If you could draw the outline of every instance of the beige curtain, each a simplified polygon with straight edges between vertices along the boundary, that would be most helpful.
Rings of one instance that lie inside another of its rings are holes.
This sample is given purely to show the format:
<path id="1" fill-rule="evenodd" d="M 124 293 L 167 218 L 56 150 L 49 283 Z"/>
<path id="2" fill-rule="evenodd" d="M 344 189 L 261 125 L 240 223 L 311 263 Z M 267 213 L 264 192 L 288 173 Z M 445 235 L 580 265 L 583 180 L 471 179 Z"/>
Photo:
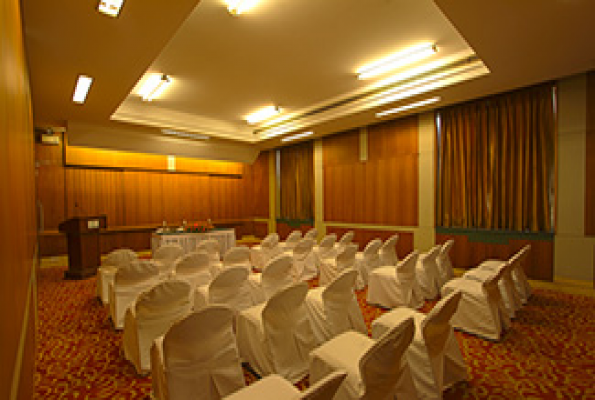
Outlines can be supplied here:
<path id="1" fill-rule="evenodd" d="M 292 146 L 280 148 L 280 217 L 284 219 L 295 220 L 313 220 L 314 186 L 313 142 L 309 141 Z"/>
<path id="2" fill-rule="evenodd" d="M 520 231 L 552 232 L 555 146 L 555 133 L 553 84 L 546 84 L 446 108 L 439 111 L 440 122 L 437 126 L 438 131 L 437 194 L 437 226 L 457 227 Z"/>

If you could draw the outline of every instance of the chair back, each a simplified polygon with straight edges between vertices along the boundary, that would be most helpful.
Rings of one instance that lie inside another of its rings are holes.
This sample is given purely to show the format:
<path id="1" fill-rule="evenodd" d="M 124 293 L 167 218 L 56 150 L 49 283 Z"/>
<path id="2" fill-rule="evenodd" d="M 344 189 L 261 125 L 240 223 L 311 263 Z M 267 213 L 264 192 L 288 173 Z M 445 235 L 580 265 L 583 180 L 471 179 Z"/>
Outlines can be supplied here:
<path id="1" fill-rule="evenodd" d="M 289 234 L 284 243 L 286 248 L 289 250 L 293 249 L 294 246 L 302 239 L 302 235 L 301 231 L 295 230 Z"/>
<path id="2" fill-rule="evenodd" d="M 311 252 L 315 243 L 314 240 L 307 238 L 302 238 L 298 243 L 293 250 L 293 257 L 297 260 L 301 260 L 305 259 L 307 255 Z"/>
<path id="3" fill-rule="evenodd" d="M 337 238 L 336 234 L 332 233 L 334 234 L 329 234 L 324 237 L 320 242 L 318 246 L 319 250 L 323 253 L 325 253 L 332 249 L 333 249 L 334 246 Z"/>
<path id="4" fill-rule="evenodd" d="M 134 304 L 138 327 L 149 324 L 152 332 L 155 338 L 165 333 L 172 323 L 186 315 L 191 311 L 192 305 L 191 301 L 192 287 L 187 281 L 179 279 L 172 279 L 158 283 L 146 292 L 141 293 Z"/>
<path id="5" fill-rule="evenodd" d="M 156 261 L 159 261 L 160 265 L 161 272 L 169 272 L 172 268 L 175 261 L 180 257 L 184 256 L 184 249 L 180 245 L 174 244 L 166 244 L 159 247 L 154 253 L 152 258 Z"/>
<path id="6" fill-rule="evenodd" d="M 347 331 L 351 328 L 350 311 L 349 305 L 355 300 L 354 288 L 357 277 L 357 272 L 353 269 L 347 269 L 339 274 L 329 285 L 324 288 L 322 295 L 326 317 L 333 335 L 337 335 Z"/>
<path id="7" fill-rule="evenodd" d="M 243 375 L 233 329 L 234 312 L 229 308 L 221 305 L 209 305 L 179 321 L 172 326 L 165 335 L 163 341 L 163 352 L 168 393 L 170 399 L 180 399 L 195 398 L 198 393 L 208 393 L 217 392 L 218 398 L 230 394 L 231 387 L 237 390 L 244 386 Z"/>
<path id="8" fill-rule="evenodd" d="M 452 331 L 450 320 L 456 311 L 462 295 L 460 291 L 456 290 L 440 300 L 434 307 L 425 317 L 421 324 L 421 332 L 430 356 L 439 355 L 443 350 Z"/>
<path id="9" fill-rule="evenodd" d="M 298 399 L 303 400 L 325 400 L 332 399 L 345 378 L 347 377 L 347 373 L 343 371 L 337 371 L 331 373 L 311 386 L 300 394 Z"/>
<path id="10" fill-rule="evenodd" d="M 402 359 L 414 336 L 415 327 L 413 318 L 409 317 L 390 329 L 377 340 L 368 350 L 359 361 L 359 368 L 364 388 L 364 394 L 361 398 L 368 400 L 385 398 L 387 393 L 391 393 L 400 378 Z"/>
<path id="11" fill-rule="evenodd" d="M 262 240 L 261 245 L 262 248 L 271 249 L 275 248 L 278 245 L 279 241 L 279 235 L 276 233 L 270 233 Z"/>
<path id="12" fill-rule="evenodd" d="M 128 265 L 121 266 L 117 271 L 114 278 L 114 283 L 116 286 L 127 285 L 132 285 L 157 278 L 159 274 L 159 269 L 157 265 L 150 260 L 139 260 L 131 261 Z"/>
<path id="13" fill-rule="evenodd" d="M 198 242 L 196 246 L 196 251 L 205 251 L 209 256 L 211 262 L 219 262 L 221 258 L 220 255 L 220 244 L 217 240 L 213 239 L 207 239 Z"/>
<path id="14" fill-rule="evenodd" d="M 305 239 L 310 239 L 316 242 L 318 233 L 319 232 L 315 229 L 317 228 L 312 228 L 306 232 L 303 237 Z"/>
<path id="15" fill-rule="evenodd" d="M 357 245 L 353 244 L 349 244 L 338 254 L 336 258 L 336 262 L 337 270 L 341 271 L 349 269 L 354 267 L 358 250 Z"/>
<path id="16" fill-rule="evenodd" d="M 416 250 L 414 250 L 401 261 L 397 264 L 396 269 L 397 280 L 401 281 L 415 279 L 415 269 L 419 255 L 419 252 Z"/>
<path id="17" fill-rule="evenodd" d="M 239 266 L 234 266 L 224 269 L 213 279 L 208 288 L 208 304 L 221 304 L 226 305 L 237 311 L 243 310 L 252 306 L 252 300 L 249 286 L 247 281 L 249 272 L 245 267 Z"/>
<path id="18" fill-rule="evenodd" d="M 263 270 L 261 278 L 261 285 L 267 299 L 271 297 L 279 291 L 293 284 L 294 280 L 291 274 L 292 264 L 292 257 L 288 255 L 284 254 L 276 257 L 269 261 Z"/>
<path id="19" fill-rule="evenodd" d="M 211 281 L 212 277 L 210 269 L 210 260 L 208 254 L 204 251 L 196 251 L 188 253 L 175 261 L 173 268 L 176 275 L 190 281 L 193 286 L 207 285 Z"/>
<path id="20" fill-rule="evenodd" d="M 138 259 L 137 253 L 130 249 L 126 248 L 121 248 L 123 249 L 118 249 L 114 250 L 107 254 L 102 265 L 109 266 L 120 267 L 128 264 L 132 261 Z"/>
<path id="21" fill-rule="evenodd" d="M 223 257 L 223 267 L 225 268 L 235 266 L 242 266 L 249 270 L 251 269 L 250 250 L 248 247 L 233 247 L 227 251 Z"/>
<path id="22" fill-rule="evenodd" d="M 350 231 L 345 232 L 341 237 L 338 242 L 339 245 L 346 246 L 349 244 L 351 244 L 353 240 L 355 234 L 354 231 L 350 230 Z"/>
<path id="23" fill-rule="evenodd" d="M 394 266 L 398 261 L 398 257 L 396 251 L 396 244 L 398 240 L 399 236 L 398 234 L 394 234 L 385 241 L 382 245 L 379 250 L 379 254 L 382 266 Z"/>
<path id="24" fill-rule="evenodd" d="M 369 242 L 364 249 L 363 254 L 364 259 L 368 262 L 372 260 L 378 260 L 379 255 L 378 254 L 379 250 L 382 245 L 382 241 L 380 239 L 376 238 Z"/>

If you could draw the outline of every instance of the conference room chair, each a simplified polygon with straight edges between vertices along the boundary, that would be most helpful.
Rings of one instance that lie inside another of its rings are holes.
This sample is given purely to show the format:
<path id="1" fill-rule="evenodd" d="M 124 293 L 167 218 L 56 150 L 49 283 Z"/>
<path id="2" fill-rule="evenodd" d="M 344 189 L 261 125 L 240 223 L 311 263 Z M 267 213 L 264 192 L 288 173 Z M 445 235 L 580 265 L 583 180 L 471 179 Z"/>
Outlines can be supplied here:
<path id="1" fill-rule="evenodd" d="M 250 248 L 243 246 L 236 246 L 231 248 L 224 254 L 221 262 L 217 263 L 211 263 L 212 270 L 216 273 L 224 269 L 231 267 L 241 267 L 246 268 L 248 272 L 252 272 L 252 266 L 250 256 Z"/>
<path id="2" fill-rule="evenodd" d="M 285 254 L 291 255 L 293 267 L 291 273 L 295 281 L 303 281 L 315 278 L 318 274 L 318 269 L 316 256 L 313 251 L 315 241 L 307 238 L 302 238 L 291 252 L 285 252 Z"/>
<path id="3" fill-rule="evenodd" d="M 234 266 L 225 268 L 218 273 L 209 284 L 197 287 L 194 293 L 194 311 L 198 310 L 208 305 L 215 304 L 225 305 L 233 309 L 236 313 L 250 307 L 254 304 L 253 295 L 248 280 L 249 271 L 242 266 Z"/>
<path id="4" fill-rule="evenodd" d="M 258 271 L 262 270 L 269 260 L 282 253 L 282 249 L 279 245 L 279 235 L 276 233 L 270 233 L 262 240 L 260 244 L 255 246 L 251 247 L 250 252 L 250 257 L 252 266 Z"/>
<path id="5" fill-rule="evenodd" d="M 293 385 L 281 376 L 275 374 L 267 376 L 255 382 L 233 394 L 224 398 L 224 400 L 279 400 L 283 399 L 300 400 L 328 400 L 333 398 L 337 390 L 347 375 L 347 372 L 334 372 L 325 377 L 315 384 L 301 392 Z"/>
<path id="6" fill-rule="evenodd" d="M 320 271 L 319 278 L 319 286 L 326 286 L 330 283 L 343 272 L 352 269 L 357 271 L 358 275 L 355 286 L 357 290 L 363 289 L 364 285 L 362 277 L 356 264 L 357 245 L 353 244 L 350 244 L 341 251 L 335 254 L 334 258 L 329 258 L 323 259 L 319 266 Z"/>
<path id="7" fill-rule="evenodd" d="M 294 230 L 289 234 L 285 240 L 285 241 L 279 243 L 279 247 L 284 251 L 291 251 L 297 244 L 302 238 L 302 232 L 298 230 Z"/>
<path id="8" fill-rule="evenodd" d="M 151 260 L 136 260 L 127 265 L 123 266 L 118 269 L 115 275 L 113 283 L 109 285 L 109 305 L 110 317 L 116 329 L 122 329 L 124 322 L 124 316 L 127 309 L 133 302 L 139 294 L 147 290 L 161 281 L 160 272 L 159 267 Z"/>
<path id="9" fill-rule="evenodd" d="M 310 239 L 314 241 L 315 243 L 317 242 L 318 232 L 316 228 L 311 228 L 304 234 L 303 238 L 306 239 Z"/>
<path id="10" fill-rule="evenodd" d="M 349 331 L 337 336 L 314 350 L 311 354 L 310 375 L 310 383 L 315 384 L 329 374 L 338 371 L 347 371 L 348 375 L 337 391 L 334 400 L 350 400 L 354 399 L 379 400 L 406 399 L 417 399 L 416 391 L 408 364 L 404 354 L 413 339 L 415 329 L 413 319 L 409 318 L 392 328 L 377 340 L 357 332 Z"/>
<path id="11" fill-rule="evenodd" d="M 157 266 L 159 267 L 160 273 L 164 277 L 168 275 L 172 272 L 174 263 L 176 260 L 184 255 L 184 249 L 180 245 L 174 244 L 165 244 L 156 249 L 152 255 L 152 260 L 155 261 Z"/>
<path id="12" fill-rule="evenodd" d="M 379 250 L 382 245 L 382 241 L 377 238 L 370 241 L 365 247 L 363 251 L 357 253 L 356 258 L 356 264 L 359 271 L 366 286 L 368 283 L 369 274 L 376 268 L 381 266 L 381 262 L 379 254 Z"/>
<path id="13" fill-rule="evenodd" d="M 124 265 L 128 265 L 130 262 L 138 259 L 136 252 L 127 248 L 120 249 L 114 250 L 107 254 L 103 261 L 101 266 L 97 270 L 97 295 L 105 306 L 109 301 L 109 286 L 113 281 L 118 268 Z"/>
<path id="14" fill-rule="evenodd" d="M 511 326 L 509 315 L 503 304 L 498 284 L 509 263 L 505 263 L 484 282 L 461 277 L 452 279 L 443 286 L 441 291 L 444 298 L 454 291 L 459 291 L 463 294 L 457 310 L 451 319 L 452 327 L 494 341 L 500 340 L 503 332 Z"/>
<path id="15" fill-rule="evenodd" d="M 255 304 L 263 303 L 279 291 L 291 285 L 295 282 L 291 273 L 293 266 L 292 261 L 292 257 L 286 254 L 282 254 L 270 260 L 261 273 L 256 273 L 248 275 L 248 282 L 253 293 L 253 299 L 257 299 Z"/>
<path id="16" fill-rule="evenodd" d="M 318 344 L 322 344 L 327 341 L 340 334 L 349 330 L 353 330 L 367 335 L 367 328 L 360 308 L 354 292 L 354 287 L 358 273 L 353 269 L 349 269 L 338 275 L 328 286 L 314 288 L 309 290 L 306 297 L 305 302 L 306 309 L 308 313 L 313 332 Z"/>
<path id="17" fill-rule="evenodd" d="M 438 256 L 436 260 L 439 272 L 440 282 L 441 287 L 447 282 L 454 277 L 454 272 L 453 267 L 450 256 L 450 252 L 454 244 L 454 240 L 450 239 L 443 244 L 441 246 Z"/>
<path id="18" fill-rule="evenodd" d="M 124 323 L 123 342 L 124 355 L 133 365 L 138 375 L 150 373 L 150 350 L 154 340 L 165 333 L 173 323 L 189 314 L 192 309 L 192 287 L 188 281 L 177 279 L 171 279 L 159 283 L 147 291 L 140 294 L 126 311 Z"/>
<path id="19" fill-rule="evenodd" d="M 437 259 L 441 246 L 434 246 L 429 252 L 420 254 L 417 260 L 416 267 L 416 276 L 421 293 L 424 298 L 428 300 L 433 300 L 439 296 L 441 287 L 438 267 L 436 259 Z"/>
<path id="20" fill-rule="evenodd" d="M 398 256 L 396 250 L 396 245 L 399 238 L 399 234 L 394 234 L 384 241 L 382 245 L 379 250 L 380 264 L 382 266 L 396 266 L 398 262 Z"/>
<path id="21" fill-rule="evenodd" d="M 341 251 L 349 245 L 353 243 L 353 239 L 355 234 L 354 231 L 350 230 L 350 231 L 345 232 L 337 242 L 336 241 L 335 247 L 337 251 Z"/>
<path id="22" fill-rule="evenodd" d="M 207 239 L 197 242 L 195 251 L 202 251 L 206 252 L 209 256 L 210 261 L 212 266 L 218 266 L 221 261 L 220 248 L 220 244 L 217 240 L 213 239 Z"/>
<path id="23" fill-rule="evenodd" d="M 162 336 L 156 339 L 151 349 L 152 396 L 157 400 L 180 400 L 195 399 L 218 400 L 246 386 L 233 330 L 234 312 L 226 306 L 218 305 L 209 305 L 177 322 Z"/>
<path id="24" fill-rule="evenodd" d="M 394 326 L 409 318 L 413 318 L 415 326 L 415 333 L 412 341 L 405 353 L 419 399 L 442 399 L 442 392 L 457 383 L 468 379 L 466 365 L 453 329 L 449 322 L 457 308 L 461 297 L 461 292 L 455 291 L 440 300 L 428 314 L 424 314 L 406 307 L 400 307 L 382 315 L 372 323 L 372 338 L 379 338 Z"/>
<path id="25" fill-rule="evenodd" d="M 326 258 L 331 258 L 335 255 L 334 246 L 337 238 L 336 234 L 332 233 L 334 234 L 329 234 L 325 235 L 318 245 L 313 246 L 313 251 L 315 255 L 317 266 Z"/>
<path id="26" fill-rule="evenodd" d="M 247 309 L 239 313 L 237 319 L 237 342 L 241 357 L 261 376 L 273 374 L 281 375 L 292 383 L 296 383 L 308 374 L 309 352 L 315 347 L 315 340 L 304 303 L 308 290 L 308 285 L 304 282 L 299 282 L 276 293 L 265 303 Z"/>
<path id="27" fill-rule="evenodd" d="M 392 308 L 404 306 L 414 309 L 420 308 L 424 303 L 423 297 L 417 284 L 416 271 L 416 266 L 419 254 L 417 251 L 413 251 L 394 267 L 390 266 L 377 268 L 370 274 L 367 296 L 367 303 L 377 305 L 386 308 Z"/>
<path id="28" fill-rule="evenodd" d="M 173 267 L 174 276 L 177 278 L 183 279 L 189 282 L 193 288 L 200 286 L 207 285 L 212 280 L 213 276 L 211 269 L 209 255 L 203 251 L 195 251 L 186 254 L 175 261 Z"/>

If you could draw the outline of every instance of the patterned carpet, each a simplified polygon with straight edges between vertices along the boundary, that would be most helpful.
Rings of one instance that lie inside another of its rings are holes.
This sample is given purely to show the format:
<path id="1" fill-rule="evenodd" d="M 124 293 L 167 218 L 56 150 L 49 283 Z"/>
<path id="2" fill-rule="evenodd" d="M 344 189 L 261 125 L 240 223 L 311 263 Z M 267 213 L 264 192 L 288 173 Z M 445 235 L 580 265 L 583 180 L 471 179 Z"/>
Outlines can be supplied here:
<path id="1" fill-rule="evenodd" d="M 470 381 L 445 392 L 445 399 L 595 399 L 595 298 L 565 294 L 554 291 L 537 289 L 530 301 L 519 313 L 512 327 L 501 342 L 495 343 L 462 333 L 457 333 L 470 375 Z M 107 311 L 95 297 L 95 278 L 79 281 L 63 281 L 64 267 L 41 268 L 39 280 L 39 315 L 37 364 L 35 379 L 35 399 L 147 399 L 151 390 L 151 377 L 137 377 L 133 368 L 121 355 L 121 333 L 114 331 L 109 320 Z M 385 311 L 365 304 L 365 291 L 357 293 L 367 324 Z M 256 378 L 246 372 L 248 383 Z M 427 303 L 423 311 L 428 311 L 432 305 Z"/>

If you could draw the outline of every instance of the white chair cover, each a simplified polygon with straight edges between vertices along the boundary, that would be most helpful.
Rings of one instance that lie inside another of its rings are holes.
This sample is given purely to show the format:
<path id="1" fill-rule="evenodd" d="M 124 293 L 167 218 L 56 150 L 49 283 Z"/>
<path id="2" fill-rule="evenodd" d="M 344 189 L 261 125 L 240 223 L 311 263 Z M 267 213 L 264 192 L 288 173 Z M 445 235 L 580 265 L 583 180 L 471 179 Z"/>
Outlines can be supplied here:
<path id="1" fill-rule="evenodd" d="M 494 273 L 491 278 L 483 282 L 464 278 L 456 278 L 451 280 L 444 285 L 442 289 L 442 296 L 444 297 L 457 290 L 461 290 L 462 296 L 458 308 L 456 312 L 451 319 L 452 326 L 463 331 L 496 341 L 500 339 L 501 335 L 510 325 L 510 319 L 502 301 L 498 285 L 508 263 L 505 263 L 498 272 Z"/>
<path id="2" fill-rule="evenodd" d="M 449 254 L 454 244 L 454 240 L 450 239 L 444 243 L 441 247 L 440 251 L 436 260 L 439 272 L 440 282 L 441 287 L 447 282 L 454 277 L 454 272 L 451 260 Z"/>
<path id="3" fill-rule="evenodd" d="M 256 299 L 255 305 L 266 301 L 279 291 L 291 285 L 295 282 L 291 273 L 293 266 L 292 261 L 292 257 L 286 254 L 282 254 L 269 261 L 261 274 L 249 274 L 249 284 L 251 285 L 253 293 L 253 299 Z"/>
<path id="4" fill-rule="evenodd" d="M 282 249 L 279 245 L 279 235 L 276 233 L 270 233 L 266 238 L 262 240 L 260 245 L 253 246 L 250 250 L 250 257 L 251 263 L 254 268 L 259 271 L 263 269 L 267 262 L 278 255 L 282 253 Z"/>
<path id="5" fill-rule="evenodd" d="M 315 340 L 309 320 L 304 306 L 304 302 L 309 286 L 304 282 L 299 282 L 273 295 L 265 304 L 258 305 L 243 311 L 238 315 L 237 324 L 237 340 L 240 354 L 244 360 L 248 361 L 252 368 L 262 376 L 277 373 L 295 384 L 308 373 L 309 352 L 315 347 Z"/>
<path id="6" fill-rule="evenodd" d="M 246 268 L 248 272 L 252 272 L 252 267 L 250 257 L 250 248 L 242 246 L 236 246 L 238 247 L 233 247 L 228 250 L 223 257 L 222 263 L 222 267 L 225 268 L 240 266 Z"/>
<path id="7" fill-rule="evenodd" d="M 303 281 L 311 279 L 318 275 L 318 270 L 316 257 L 313 251 L 315 240 L 304 238 L 293 248 L 292 255 L 292 260 L 293 264 L 292 273 L 295 281 Z"/>
<path id="8" fill-rule="evenodd" d="M 302 238 L 302 232 L 297 230 L 294 230 L 289 234 L 284 242 L 279 243 L 280 248 L 284 251 L 289 251 L 293 250 L 293 249 Z"/>
<path id="9" fill-rule="evenodd" d="M 218 304 L 227 306 L 238 312 L 252 306 L 253 304 L 252 292 L 248 283 L 248 270 L 242 266 L 224 268 L 208 285 L 196 287 L 194 298 L 194 309 L 195 311 L 209 304 Z"/>
<path id="10" fill-rule="evenodd" d="M 436 259 L 442 246 L 434 246 L 430 251 L 419 256 L 416 265 L 416 275 L 419 287 L 420 287 L 422 296 L 426 299 L 431 300 L 436 298 L 440 293 L 441 283 Z"/>
<path id="11" fill-rule="evenodd" d="M 166 334 L 155 341 L 151 351 L 151 362 L 153 389 L 153 396 L 160 400 L 182 400 L 198 398 L 210 400 L 217 400 L 244 387 L 245 382 L 232 327 L 233 312 L 225 306 L 212 305 L 194 313 L 173 325 Z"/>
<path id="12" fill-rule="evenodd" d="M 335 245 L 336 250 L 339 252 L 341 251 L 349 245 L 352 244 L 353 239 L 355 234 L 354 231 L 346 231 L 337 242 Z"/>
<path id="13" fill-rule="evenodd" d="M 213 239 L 203 240 L 198 242 L 196 246 L 196 251 L 204 251 L 208 254 L 210 259 L 211 265 L 219 265 L 221 261 L 220 252 L 220 244 L 217 240 Z"/>
<path id="14" fill-rule="evenodd" d="M 160 281 L 159 268 L 152 260 L 135 260 L 128 265 L 120 267 L 115 274 L 114 281 L 109 287 L 109 301 L 110 317 L 116 329 L 122 329 L 124 324 L 124 317 L 127 309 L 141 292 L 145 291 L 156 284 Z"/>
<path id="15" fill-rule="evenodd" d="M 206 285 L 212 280 L 212 276 L 210 268 L 210 260 L 208 254 L 203 251 L 198 252 L 190 252 L 175 261 L 173 266 L 175 277 L 188 281 L 193 288 L 199 286 Z"/>
<path id="16" fill-rule="evenodd" d="M 316 228 L 312 228 L 306 232 L 303 237 L 305 239 L 312 239 L 316 244 L 317 240 L 318 232 Z"/>
<path id="17" fill-rule="evenodd" d="M 376 268 L 381 266 L 381 262 L 379 254 L 379 250 L 382 245 L 382 241 L 377 238 L 370 241 L 365 247 L 363 252 L 358 252 L 356 256 L 356 261 L 357 269 L 359 270 L 365 285 L 368 284 L 369 274 Z"/>
<path id="18" fill-rule="evenodd" d="M 341 272 L 327 287 L 319 287 L 309 290 L 305 302 L 312 328 L 314 334 L 318 343 L 321 344 L 344 332 L 350 330 L 354 330 L 363 334 L 367 334 L 367 328 L 353 289 L 357 278 L 357 271 L 351 269 Z"/>
<path id="19" fill-rule="evenodd" d="M 320 265 L 320 269 L 319 286 L 326 286 L 336 278 L 340 273 L 349 269 L 353 269 L 357 271 L 358 275 L 355 286 L 358 291 L 364 288 L 363 280 L 356 265 L 356 255 L 358 250 L 356 244 L 352 244 L 347 246 L 341 251 L 337 253 L 333 259 L 324 259 Z"/>
<path id="20" fill-rule="evenodd" d="M 161 275 L 165 276 L 172 272 L 174 263 L 176 260 L 184 255 L 184 249 L 180 245 L 174 244 L 165 244 L 157 249 L 152 256 L 152 259 L 157 262 Z"/>
<path id="21" fill-rule="evenodd" d="M 189 314 L 192 307 L 191 297 L 192 293 L 192 286 L 186 280 L 172 279 L 157 284 L 147 291 L 140 294 L 127 310 L 125 317 L 123 337 L 123 345 L 125 358 L 133 364 L 138 374 L 147 374 L 150 369 L 150 348 L 156 338 L 164 334 L 173 323 Z"/>
<path id="22" fill-rule="evenodd" d="M 267 376 L 253 383 L 249 386 L 223 399 L 227 400 L 278 400 L 282 399 L 289 400 L 327 400 L 332 399 L 341 384 L 347 375 L 345 372 L 336 372 L 331 374 L 302 392 L 281 376 L 275 374 Z"/>
<path id="23" fill-rule="evenodd" d="M 415 268 L 418 257 L 418 251 L 413 251 L 404 259 L 398 263 L 396 267 L 381 267 L 374 270 L 370 275 L 366 302 L 388 308 L 403 306 L 416 309 L 424 305 L 424 300 L 417 285 L 416 273 Z"/>
<path id="24" fill-rule="evenodd" d="M 385 241 L 382 245 L 379 250 L 380 264 L 382 266 L 396 266 L 398 262 L 398 258 L 396 250 L 396 245 L 398 241 L 399 236 L 398 234 L 394 234 Z"/>
<path id="25" fill-rule="evenodd" d="M 420 399 L 441 399 L 443 391 L 458 382 L 468 379 L 466 367 L 459 345 L 449 321 L 456 310 L 462 294 L 456 290 L 448 296 L 440 300 L 427 315 L 405 307 L 401 307 L 384 314 L 372 323 L 372 338 L 379 338 L 392 327 L 409 318 L 414 318 L 416 332 L 413 340 L 405 354 L 410 367 L 413 379 Z"/>
<path id="26" fill-rule="evenodd" d="M 115 250 L 107 254 L 101 265 L 97 270 L 97 295 L 105 306 L 109 301 L 109 286 L 113 281 L 117 270 L 120 266 L 127 265 L 138 258 L 137 254 L 131 249 L 124 248 Z"/>
<path id="27" fill-rule="evenodd" d="M 520 254 L 518 262 L 516 268 L 513 270 L 512 275 L 515 285 L 517 292 L 521 299 L 522 303 L 526 303 L 531 295 L 532 293 L 532 288 L 529 282 L 529 280 L 525 272 L 525 266 L 527 258 L 531 249 L 531 245 L 526 245 L 520 250 Z"/>
<path id="28" fill-rule="evenodd" d="M 391 329 L 383 336 L 377 340 L 372 339 L 365 335 L 351 331 L 342 334 L 332 339 L 314 350 L 311 354 L 310 377 L 310 383 L 315 383 L 330 373 L 339 370 L 347 370 L 348 376 L 338 390 L 334 398 L 336 400 L 359 399 L 374 400 L 403 399 L 417 399 L 416 392 L 404 353 L 411 342 L 414 334 L 414 323 L 410 317 Z"/>
<path id="29" fill-rule="evenodd" d="M 323 260 L 327 258 L 333 258 L 337 252 L 335 250 L 336 234 L 328 234 L 321 240 L 319 244 L 314 246 L 313 251 L 315 253 L 317 265 L 320 265 Z"/>

